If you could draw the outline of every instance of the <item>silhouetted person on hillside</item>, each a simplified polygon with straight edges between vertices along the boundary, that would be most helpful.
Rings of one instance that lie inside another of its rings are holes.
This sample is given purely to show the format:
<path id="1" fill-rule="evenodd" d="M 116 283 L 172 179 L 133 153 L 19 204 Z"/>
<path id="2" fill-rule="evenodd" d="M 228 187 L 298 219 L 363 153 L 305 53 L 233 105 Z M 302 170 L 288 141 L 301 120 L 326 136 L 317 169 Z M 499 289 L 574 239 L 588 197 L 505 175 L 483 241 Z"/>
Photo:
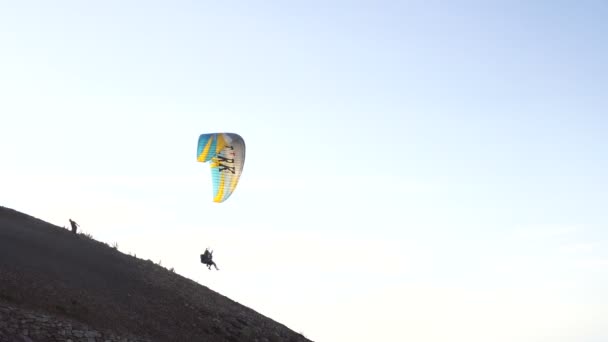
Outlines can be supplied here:
<path id="1" fill-rule="evenodd" d="M 201 263 L 203 263 L 207 265 L 208 269 L 211 269 L 211 266 L 213 266 L 217 269 L 215 270 L 220 270 L 212 259 L 213 255 L 213 251 L 209 251 L 208 247 L 200 257 L 201 257 Z"/>
<path id="2" fill-rule="evenodd" d="M 76 222 L 71 219 L 69 219 L 72 229 L 72 233 L 76 234 L 77 233 L 77 229 L 79 226 Z"/>

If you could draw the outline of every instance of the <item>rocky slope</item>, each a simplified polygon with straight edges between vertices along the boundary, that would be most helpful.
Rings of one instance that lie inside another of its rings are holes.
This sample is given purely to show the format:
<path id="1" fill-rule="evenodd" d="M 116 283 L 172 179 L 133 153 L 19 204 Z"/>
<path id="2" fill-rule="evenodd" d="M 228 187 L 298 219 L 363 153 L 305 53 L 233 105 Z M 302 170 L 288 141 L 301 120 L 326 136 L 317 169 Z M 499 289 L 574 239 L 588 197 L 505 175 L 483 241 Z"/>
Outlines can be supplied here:
<path id="1" fill-rule="evenodd" d="M 84 341 L 88 342 L 107 341 L 264 341 L 310 341 L 303 336 L 294 332 L 283 325 L 193 281 L 153 263 L 127 255 L 105 244 L 8 208 L 0 207 L 0 341 Z"/>

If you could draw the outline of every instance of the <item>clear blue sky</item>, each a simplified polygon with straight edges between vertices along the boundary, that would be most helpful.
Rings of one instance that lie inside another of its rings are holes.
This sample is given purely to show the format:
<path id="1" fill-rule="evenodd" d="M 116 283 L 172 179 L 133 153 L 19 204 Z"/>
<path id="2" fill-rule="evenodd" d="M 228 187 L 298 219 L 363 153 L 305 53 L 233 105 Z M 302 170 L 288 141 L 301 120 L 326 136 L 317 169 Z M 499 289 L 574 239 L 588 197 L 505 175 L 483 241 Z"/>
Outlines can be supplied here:
<path id="1" fill-rule="evenodd" d="M 0 5 L 0 204 L 64 226 L 70 216 L 98 240 L 118 244 L 121 251 L 157 261 L 318 341 L 608 341 L 608 221 L 605 206 L 608 201 L 608 4 L 604 1 L 237 1 L 106 1 L 97 3 L 77 1 L 4 1 Z M 209 166 L 195 161 L 198 134 L 221 131 L 237 132 L 244 137 L 248 149 L 243 175 L 234 195 L 225 204 L 212 203 Z M 210 272 L 198 262 L 198 255 L 210 245 L 222 271 Z"/>

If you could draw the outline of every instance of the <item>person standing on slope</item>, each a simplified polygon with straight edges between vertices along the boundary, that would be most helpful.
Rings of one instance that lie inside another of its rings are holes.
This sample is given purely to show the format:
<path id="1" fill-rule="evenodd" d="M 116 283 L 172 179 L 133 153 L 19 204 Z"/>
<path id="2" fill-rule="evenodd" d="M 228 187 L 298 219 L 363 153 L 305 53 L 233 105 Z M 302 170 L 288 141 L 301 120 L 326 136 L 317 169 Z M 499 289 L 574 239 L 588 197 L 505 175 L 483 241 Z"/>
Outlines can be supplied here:
<path id="1" fill-rule="evenodd" d="M 70 218 L 69 221 L 71 225 L 72 229 L 72 233 L 76 234 L 77 233 L 77 229 L 79 226 L 77 223 Z"/>

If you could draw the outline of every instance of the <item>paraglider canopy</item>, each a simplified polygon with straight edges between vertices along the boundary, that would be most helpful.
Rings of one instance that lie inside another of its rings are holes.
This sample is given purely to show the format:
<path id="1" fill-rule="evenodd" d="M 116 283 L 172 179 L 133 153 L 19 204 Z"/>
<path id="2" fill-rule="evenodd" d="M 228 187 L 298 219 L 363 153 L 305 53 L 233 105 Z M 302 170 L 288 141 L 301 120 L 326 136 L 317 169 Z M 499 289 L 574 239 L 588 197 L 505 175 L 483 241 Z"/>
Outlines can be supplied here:
<path id="1" fill-rule="evenodd" d="M 219 203 L 223 202 L 229 198 L 234 191 L 237 185 L 244 166 L 245 154 L 245 144 L 243 138 L 239 135 L 235 133 L 212 133 L 200 135 L 198 142 L 197 155 L 197 161 L 205 163 L 210 162 L 212 176 L 213 190 L 213 201 Z"/>

